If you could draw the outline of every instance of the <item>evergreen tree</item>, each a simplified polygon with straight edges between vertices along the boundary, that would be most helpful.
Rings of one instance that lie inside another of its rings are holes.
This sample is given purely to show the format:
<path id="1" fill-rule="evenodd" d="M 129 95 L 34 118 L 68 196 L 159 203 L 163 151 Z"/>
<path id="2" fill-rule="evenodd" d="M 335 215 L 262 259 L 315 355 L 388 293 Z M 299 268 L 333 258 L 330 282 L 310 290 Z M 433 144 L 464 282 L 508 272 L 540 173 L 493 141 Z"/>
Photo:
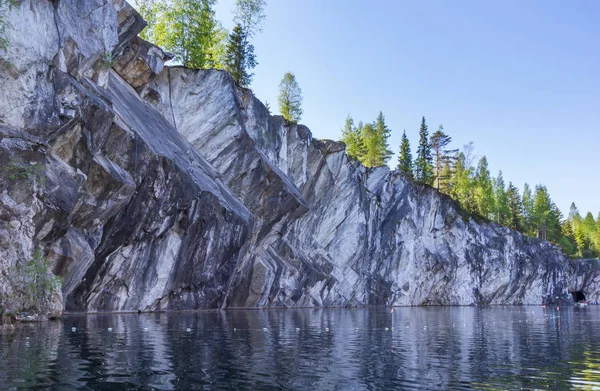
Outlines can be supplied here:
<path id="1" fill-rule="evenodd" d="M 600 211 L 599 213 L 596 222 L 596 231 L 593 242 L 594 246 L 595 255 L 596 257 L 600 257 Z"/>
<path id="2" fill-rule="evenodd" d="M 240 24 L 237 24 L 229 36 L 226 52 L 225 69 L 230 73 L 237 84 L 243 87 L 249 86 L 252 80 L 253 74 L 249 73 L 249 70 L 254 68 L 257 64 L 255 58 L 253 45 L 249 44 L 247 40 L 247 36 Z"/>
<path id="3" fill-rule="evenodd" d="M 417 150 L 417 157 L 415 161 L 415 167 L 414 171 L 415 179 L 419 182 L 430 185 L 433 185 L 434 176 L 432 164 L 431 147 L 429 139 L 428 129 L 425 118 L 424 116 L 422 119 L 419 135 L 420 136 L 418 149 Z"/>
<path id="4" fill-rule="evenodd" d="M 364 155 L 364 144 L 361 136 L 362 124 L 360 126 L 360 130 L 354 126 L 354 122 L 351 116 L 349 114 L 346 120 L 345 126 L 342 132 L 342 137 L 341 141 L 346 144 L 346 153 L 352 158 L 361 160 Z"/>
<path id="5" fill-rule="evenodd" d="M 408 177 L 413 178 L 413 167 L 412 156 L 409 141 L 404 130 L 403 134 L 400 149 L 398 165 L 397 169 L 402 172 L 406 174 Z"/>
<path id="6" fill-rule="evenodd" d="M 254 52 L 254 47 L 249 40 L 258 32 L 262 31 L 262 26 L 265 16 L 264 14 L 265 0 L 237 0 L 234 20 L 236 24 L 229 38 L 226 50 L 226 70 L 230 72 L 237 84 L 243 87 L 248 87 L 252 80 L 253 74 L 249 71 L 255 68 L 257 64 Z"/>
<path id="7" fill-rule="evenodd" d="M 572 224 L 568 219 L 561 224 L 562 236 L 560 239 L 559 244 L 563 250 L 566 255 L 570 256 L 576 256 L 578 251 L 574 233 L 572 230 Z"/>
<path id="8" fill-rule="evenodd" d="M 530 236 L 535 236 L 533 217 L 534 201 L 531 189 L 527 183 L 525 183 L 523 193 L 523 202 L 522 200 L 523 207 L 524 233 Z"/>
<path id="9" fill-rule="evenodd" d="M 477 207 L 475 197 L 475 183 L 472 177 L 472 168 L 466 164 L 466 157 L 464 153 L 460 152 L 457 159 L 452 177 L 452 185 L 450 191 L 450 196 L 458 202 L 464 209 L 470 213 L 477 213 Z"/>
<path id="10" fill-rule="evenodd" d="M 297 82 L 294 74 L 287 71 L 279 85 L 279 91 L 278 101 L 281 114 L 288 121 L 294 123 L 298 122 L 301 118 L 303 112 L 301 107 L 302 103 L 302 92 Z"/>
<path id="11" fill-rule="evenodd" d="M 508 223 L 508 226 L 513 229 L 518 231 L 523 232 L 523 207 L 521 198 L 519 192 L 518 188 L 511 183 L 510 181 L 506 193 L 508 200 L 508 205 L 510 212 L 510 219 Z"/>
<path id="12" fill-rule="evenodd" d="M 475 179 L 476 186 L 475 195 L 475 199 L 477 206 L 477 210 L 480 215 L 486 218 L 490 219 L 493 217 L 493 213 L 495 209 L 495 201 L 493 188 L 486 157 L 484 155 L 479 161 Z"/>
<path id="13" fill-rule="evenodd" d="M 383 165 L 392 157 L 392 152 L 389 148 L 388 140 L 390 136 L 391 130 L 387 126 L 385 122 L 385 118 L 381 110 L 378 115 L 374 124 L 375 131 L 377 136 L 377 144 L 375 145 L 376 149 L 377 161 L 378 165 Z"/>
<path id="14" fill-rule="evenodd" d="M 570 222 L 572 231 L 575 232 L 576 228 L 581 222 L 581 217 L 577 208 L 574 202 L 570 205 L 570 209 L 568 219 Z"/>
<path id="15" fill-rule="evenodd" d="M 365 167 L 375 167 L 384 164 L 382 157 L 379 151 L 379 147 L 381 143 L 380 136 L 375 127 L 374 124 L 366 123 L 362 128 L 361 134 L 361 138 L 364 144 L 364 154 L 362 157 L 361 161 Z"/>
<path id="16" fill-rule="evenodd" d="M 503 178 L 502 171 L 499 171 L 497 178 L 493 181 L 494 195 L 494 205 L 495 207 L 494 218 L 496 222 L 502 225 L 508 226 L 512 221 L 510 205 L 509 204 L 509 199 L 505 188 L 505 184 Z"/>
<path id="17" fill-rule="evenodd" d="M 545 186 L 541 185 L 537 185 L 535 190 L 533 210 L 533 220 L 537 233 L 538 238 L 551 241 L 555 243 L 559 243 L 561 234 L 560 221 L 561 216 L 560 212 L 556 206 L 552 201 Z"/>
<path id="18" fill-rule="evenodd" d="M 451 143 L 451 137 L 444 133 L 442 124 L 439 128 L 431 137 L 430 145 L 433 152 L 433 168 L 436 187 L 439 191 L 442 186 L 448 188 L 447 184 L 450 178 L 452 167 L 456 160 L 456 153 L 459 151 L 455 149 L 449 149 L 445 148 Z M 445 185 L 441 185 L 443 181 Z"/>

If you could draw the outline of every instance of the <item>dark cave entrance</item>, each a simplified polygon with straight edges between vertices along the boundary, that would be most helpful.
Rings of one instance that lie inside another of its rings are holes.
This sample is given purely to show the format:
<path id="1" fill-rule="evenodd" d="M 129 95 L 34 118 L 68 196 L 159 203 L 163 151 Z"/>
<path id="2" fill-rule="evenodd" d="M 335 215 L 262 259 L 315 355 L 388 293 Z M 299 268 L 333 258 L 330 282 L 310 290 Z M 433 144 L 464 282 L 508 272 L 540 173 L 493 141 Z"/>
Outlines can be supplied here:
<path id="1" fill-rule="evenodd" d="M 583 292 L 584 291 L 572 291 L 571 294 L 574 302 L 582 302 L 586 301 L 586 298 Z"/>

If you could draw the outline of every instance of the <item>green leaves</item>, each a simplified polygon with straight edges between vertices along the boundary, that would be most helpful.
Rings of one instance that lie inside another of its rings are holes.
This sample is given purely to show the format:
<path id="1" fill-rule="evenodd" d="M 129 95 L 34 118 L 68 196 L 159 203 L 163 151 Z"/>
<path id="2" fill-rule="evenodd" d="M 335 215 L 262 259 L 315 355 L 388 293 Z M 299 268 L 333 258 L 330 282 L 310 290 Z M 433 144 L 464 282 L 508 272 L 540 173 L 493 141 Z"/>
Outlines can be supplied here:
<path id="1" fill-rule="evenodd" d="M 147 21 L 148 25 L 141 35 L 144 38 L 174 54 L 174 60 L 190 68 L 202 68 L 222 66 L 223 48 L 222 42 L 226 37 L 221 26 L 215 21 L 213 8 L 217 0 L 136 0 L 138 9 L 143 18 Z"/>
<path id="2" fill-rule="evenodd" d="M 249 70 L 254 68 L 257 64 L 254 53 L 254 46 L 248 43 L 248 38 L 241 25 L 237 24 L 234 28 L 233 31 L 230 35 L 226 49 L 225 69 L 230 73 L 237 84 L 243 87 L 249 86 L 252 80 L 253 74 L 249 73 Z"/>
<path id="3" fill-rule="evenodd" d="M 350 115 L 346 120 L 346 124 L 342 134 L 342 140 L 346 145 L 346 152 L 350 157 L 358 159 L 365 167 L 375 167 L 385 165 L 390 158 L 392 154 L 387 141 L 391 132 L 385 122 L 385 117 L 380 111 L 375 121 L 364 125 L 361 121 L 357 127 L 354 127 L 354 123 Z"/>
<path id="4" fill-rule="evenodd" d="M 281 115 L 288 121 L 294 123 L 298 122 L 301 118 L 303 111 L 301 107 L 302 103 L 302 92 L 297 82 L 294 74 L 287 72 L 284 76 L 279 85 L 279 90 L 280 90 L 278 98 L 279 107 Z"/>
<path id="5" fill-rule="evenodd" d="M 423 116 L 419 133 L 419 143 L 417 151 L 417 157 L 415 161 L 414 176 L 417 181 L 428 185 L 432 185 L 434 180 L 434 172 L 432 164 L 431 146 L 429 138 L 428 129 L 425 118 Z"/>
<path id="6" fill-rule="evenodd" d="M 404 130 L 402 137 L 399 156 L 397 169 L 405 174 L 412 179 L 413 175 L 413 167 L 412 156 L 409 141 Z"/>

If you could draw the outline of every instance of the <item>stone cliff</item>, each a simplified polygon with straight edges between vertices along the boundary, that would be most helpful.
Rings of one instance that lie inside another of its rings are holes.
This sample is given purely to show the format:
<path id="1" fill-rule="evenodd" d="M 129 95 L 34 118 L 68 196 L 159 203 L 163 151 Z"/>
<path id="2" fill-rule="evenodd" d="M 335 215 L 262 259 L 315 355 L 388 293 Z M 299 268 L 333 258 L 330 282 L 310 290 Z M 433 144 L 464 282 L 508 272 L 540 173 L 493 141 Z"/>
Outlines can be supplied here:
<path id="1" fill-rule="evenodd" d="M 146 23 L 123 0 L 23 0 L 7 11 L 9 48 L 0 54 L 0 163 L 4 168 L 0 176 L 0 306 L 20 311 L 19 291 L 14 285 L 19 262 L 30 258 L 34 248 L 40 245 L 54 272 L 63 278 L 62 291 L 54 294 L 42 316 L 57 316 L 63 311 L 113 311 L 253 307 L 404 305 L 535 304 L 570 301 L 569 289 L 584 289 L 595 277 L 595 272 L 582 279 L 573 277 L 574 269 L 558 248 L 497 225 L 478 222 L 461 213 L 455 202 L 431 188 L 417 185 L 386 167 L 368 169 L 348 158 L 341 143 L 314 139 L 309 129 L 274 116 L 249 91 L 236 86 L 227 72 L 164 66 L 169 54 L 136 37 Z"/>

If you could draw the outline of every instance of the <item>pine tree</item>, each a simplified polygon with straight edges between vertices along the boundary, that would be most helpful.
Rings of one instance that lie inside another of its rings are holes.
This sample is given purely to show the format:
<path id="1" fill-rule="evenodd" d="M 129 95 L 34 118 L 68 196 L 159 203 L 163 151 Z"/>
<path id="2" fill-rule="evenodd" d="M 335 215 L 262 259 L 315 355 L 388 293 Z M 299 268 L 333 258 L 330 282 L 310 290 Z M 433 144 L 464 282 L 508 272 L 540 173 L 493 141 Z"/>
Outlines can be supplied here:
<path id="1" fill-rule="evenodd" d="M 596 232 L 593 243 L 594 245 L 595 256 L 600 258 L 600 211 L 599 213 L 596 222 L 597 223 Z"/>
<path id="2" fill-rule="evenodd" d="M 475 195 L 478 213 L 482 216 L 489 219 L 493 218 L 493 213 L 495 209 L 495 201 L 492 183 L 488 167 L 487 159 L 484 155 L 479 162 L 475 178 L 476 188 Z"/>
<path id="3" fill-rule="evenodd" d="M 380 111 L 377 117 L 374 125 L 377 136 L 377 145 L 378 165 L 384 165 L 391 157 L 393 153 L 389 148 L 388 140 L 392 131 L 387 127 L 385 122 L 385 118 L 382 112 Z"/>
<path id="4" fill-rule="evenodd" d="M 249 70 L 254 68 L 257 64 L 255 58 L 253 45 L 249 44 L 247 40 L 247 36 L 240 24 L 237 24 L 229 36 L 226 52 L 225 69 L 230 73 L 237 84 L 243 87 L 249 86 L 252 80 L 253 74 L 249 73 Z"/>
<path id="5" fill-rule="evenodd" d="M 262 24 L 265 17 L 264 12 L 264 8 L 266 4 L 265 0 L 237 0 L 234 20 L 236 24 L 229 38 L 226 50 L 226 70 L 230 72 L 237 84 L 243 87 L 248 87 L 252 80 L 253 74 L 249 71 L 255 68 L 257 64 L 254 52 L 254 47 L 249 40 L 258 32 L 262 31 Z"/>
<path id="6" fill-rule="evenodd" d="M 349 157 L 361 160 L 365 153 L 363 139 L 362 141 L 360 130 L 354 126 L 354 122 L 351 116 L 349 114 L 346 120 L 345 126 L 342 132 L 342 137 L 341 141 L 346 144 L 346 152 Z M 362 123 L 360 127 L 362 131 Z"/>
<path id="7" fill-rule="evenodd" d="M 560 239 L 559 244 L 565 253 L 569 256 L 576 256 L 578 251 L 574 233 L 572 230 L 572 226 L 571 222 L 567 218 L 561 225 L 562 236 Z"/>
<path id="8" fill-rule="evenodd" d="M 422 118 L 422 120 L 419 135 L 420 136 L 419 145 L 417 151 L 417 158 L 415 161 L 415 168 L 414 173 L 416 181 L 426 184 L 431 185 L 433 184 L 434 176 L 432 164 L 431 147 L 425 117 Z"/>
<path id="9" fill-rule="evenodd" d="M 574 202 L 571 203 L 568 219 L 570 221 L 572 230 L 574 233 L 576 229 L 579 224 L 580 224 L 582 219 L 578 209 L 577 208 Z"/>
<path id="10" fill-rule="evenodd" d="M 287 71 L 279 85 L 279 91 L 278 101 L 281 114 L 288 121 L 294 123 L 298 122 L 301 118 L 303 112 L 301 107 L 302 103 L 302 92 L 297 82 L 294 74 Z"/>
<path id="11" fill-rule="evenodd" d="M 560 241 L 561 232 L 560 223 L 561 215 L 559 210 L 550 198 L 549 194 L 546 187 L 542 185 L 538 185 L 535 190 L 533 210 L 533 222 L 536 229 L 538 238 L 556 243 Z"/>
<path id="12" fill-rule="evenodd" d="M 533 197 L 530 186 L 525 182 L 522 201 L 523 207 L 524 233 L 530 236 L 535 236 L 533 217 L 534 202 Z"/>
<path id="13" fill-rule="evenodd" d="M 462 205 L 462 207 L 467 211 L 472 214 L 477 212 L 477 207 L 475 197 L 475 182 L 472 176 L 472 167 L 469 167 L 466 162 L 466 157 L 464 153 L 459 152 L 451 182 L 452 184 L 450 191 L 450 196 Z"/>
<path id="14" fill-rule="evenodd" d="M 400 149 L 398 165 L 397 169 L 402 172 L 406 174 L 409 178 L 413 178 L 413 167 L 412 156 L 409 141 L 404 130 L 403 134 Z"/>
<path id="15" fill-rule="evenodd" d="M 443 187 L 448 188 L 447 184 L 450 179 L 450 175 L 452 170 L 452 165 L 455 163 L 458 150 L 454 149 L 448 149 L 446 148 L 452 140 L 451 137 L 444 133 L 444 129 L 442 125 L 440 125 L 438 130 L 432 135 L 430 144 L 433 152 L 433 168 L 436 188 L 439 190 Z"/>
<path id="16" fill-rule="evenodd" d="M 510 220 L 508 226 L 513 229 L 518 231 L 523 232 L 523 207 L 521 198 L 519 192 L 518 188 L 511 183 L 513 182 L 509 182 L 506 193 L 508 200 L 508 204 L 510 212 Z"/>
<path id="17" fill-rule="evenodd" d="M 365 167 L 375 167 L 379 166 L 383 164 L 382 157 L 379 151 L 380 142 L 380 138 L 378 133 L 375 128 L 374 124 L 366 123 L 362 128 L 361 134 L 361 138 L 364 144 L 364 153 L 362 157 L 361 156 L 361 161 Z"/>
<path id="18" fill-rule="evenodd" d="M 510 209 L 508 196 L 506 192 L 503 178 L 502 171 L 499 171 L 497 178 L 493 181 L 494 195 L 494 205 L 495 207 L 494 218 L 496 222 L 502 225 L 509 225 L 511 221 L 511 209 Z"/>

